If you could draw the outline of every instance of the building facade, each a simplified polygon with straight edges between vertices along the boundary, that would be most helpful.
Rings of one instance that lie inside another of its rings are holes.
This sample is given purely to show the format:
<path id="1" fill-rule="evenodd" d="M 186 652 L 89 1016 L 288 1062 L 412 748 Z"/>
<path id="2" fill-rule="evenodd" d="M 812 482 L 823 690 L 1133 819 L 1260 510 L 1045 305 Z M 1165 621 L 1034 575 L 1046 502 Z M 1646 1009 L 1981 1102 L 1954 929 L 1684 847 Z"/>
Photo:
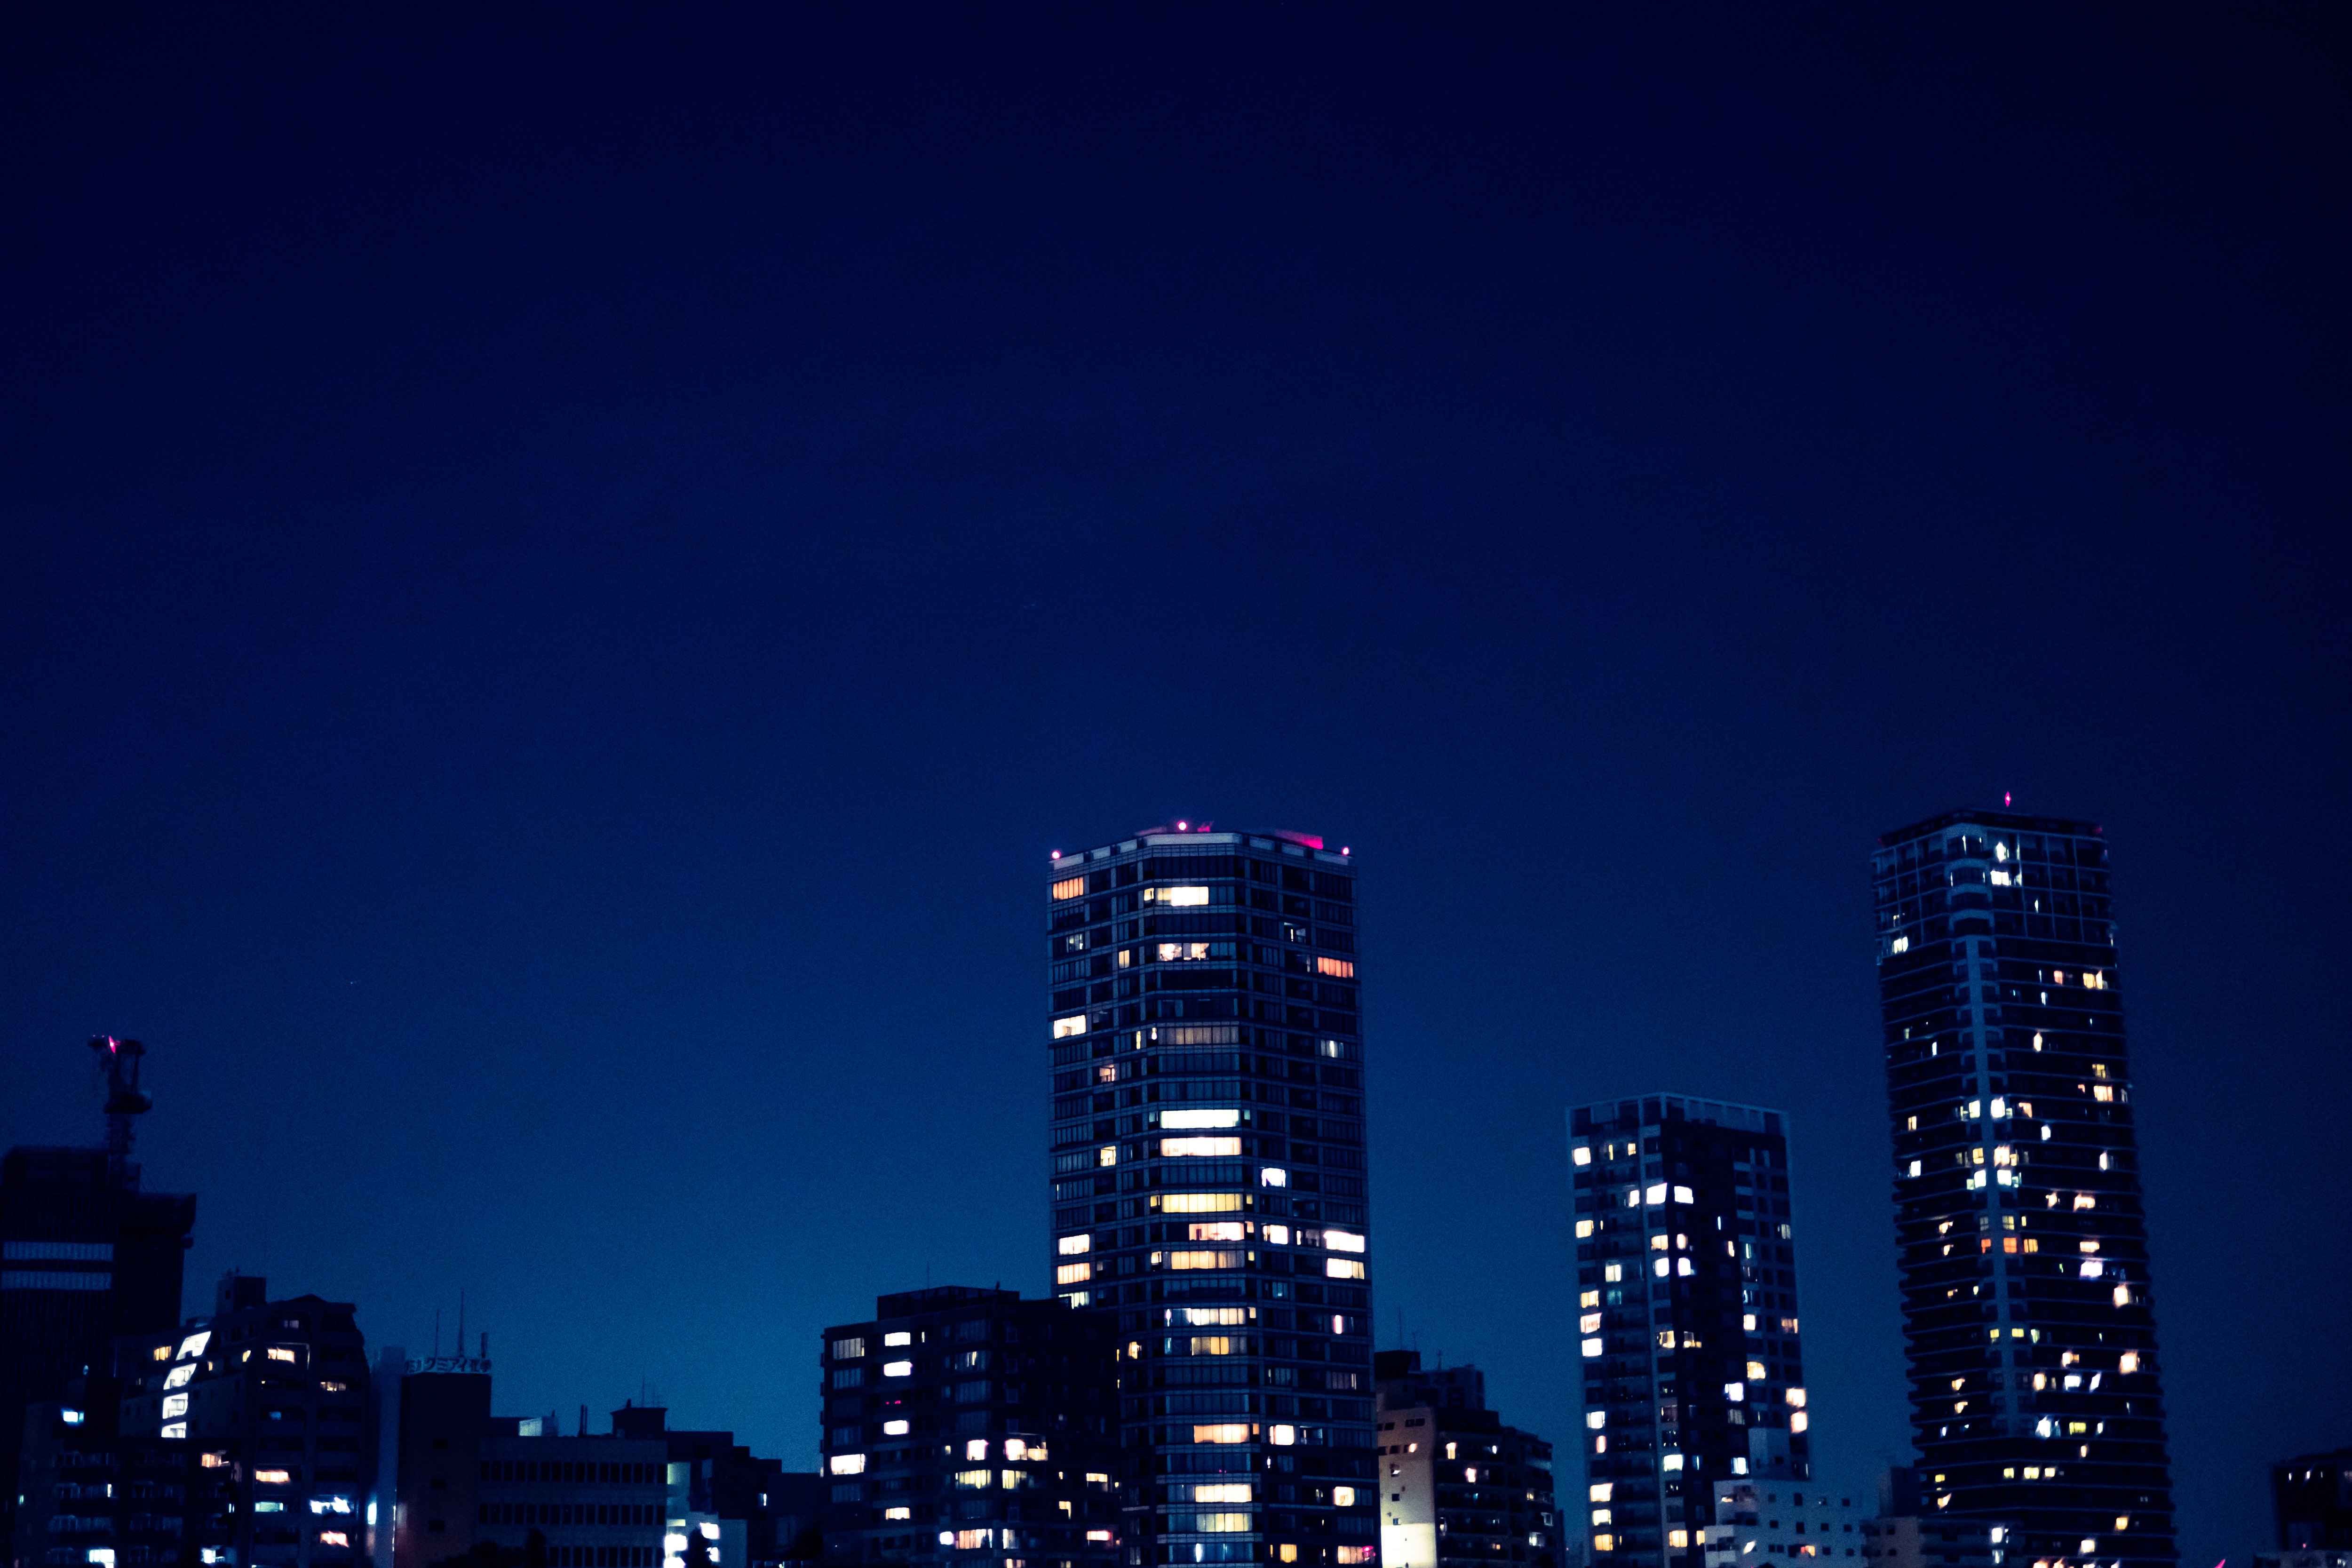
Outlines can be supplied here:
<path id="1" fill-rule="evenodd" d="M 2171 1492 L 2105 844 L 2096 825 L 1997 812 L 1957 812 L 1884 835 L 1874 859 L 1877 958 L 1895 1155 L 1895 1191 L 1913 1434 L 1935 1514 L 2013 1523 L 2011 1563 L 2168 1566 L 2176 1560 Z"/>
<path id="2" fill-rule="evenodd" d="M 181 1564 L 188 1555 L 192 1495 L 201 1510 L 205 1489 L 192 1487 L 190 1446 L 184 1442 L 123 1435 L 120 1427 L 121 1384 L 110 1376 L 74 1379 L 62 1400 L 26 1407 L 14 1493 L 17 1502 L 10 1562 L 17 1568 L 135 1568 L 143 1564 Z"/>
<path id="3" fill-rule="evenodd" d="M 1508 1425 L 1485 1405 L 1483 1379 L 1473 1366 L 1423 1372 L 1417 1352 L 1393 1351 L 1376 1354 L 1378 1465 L 1375 1502 L 1381 1517 L 1380 1562 L 1387 1568 L 1470 1568 L 1474 1564 L 1525 1564 L 1531 1568 L 1557 1568 L 1561 1527 L 1554 1498 L 1551 1445 Z"/>
<path id="4" fill-rule="evenodd" d="M 1354 867 L 1349 854 L 1307 834 L 1225 832 L 1180 821 L 1089 851 L 1055 855 L 1047 878 L 1051 1149 L 1050 1264 L 1062 1300 L 1115 1330 L 1119 1339 L 1122 1536 L 1129 1563 L 1368 1563 L 1377 1554 L 1369 1252 Z"/>
<path id="5" fill-rule="evenodd" d="M 1706 1529 L 1717 1522 L 1714 1483 L 1731 1478 L 1801 1484 L 1811 1473 L 1784 1115 L 1775 1110 L 1664 1093 L 1571 1108 L 1569 1118 L 1588 1486 L 1587 1539 L 1597 1561 L 1702 1568 Z"/>
<path id="6" fill-rule="evenodd" d="M 1016 1292 L 950 1286 L 880 1297 L 875 1320 L 827 1328 L 821 1345 L 822 1465 L 831 1486 L 824 1532 L 824 1561 L 840 1566 L 886 1562 L 982 1568 L 1018 1563 L 1035 1568 L 1113 1568 L 1121 1559 L 1116 1482 L 1117 1346 L 1111 1325 L 1053 1299 L 1023 1300 Z"/>

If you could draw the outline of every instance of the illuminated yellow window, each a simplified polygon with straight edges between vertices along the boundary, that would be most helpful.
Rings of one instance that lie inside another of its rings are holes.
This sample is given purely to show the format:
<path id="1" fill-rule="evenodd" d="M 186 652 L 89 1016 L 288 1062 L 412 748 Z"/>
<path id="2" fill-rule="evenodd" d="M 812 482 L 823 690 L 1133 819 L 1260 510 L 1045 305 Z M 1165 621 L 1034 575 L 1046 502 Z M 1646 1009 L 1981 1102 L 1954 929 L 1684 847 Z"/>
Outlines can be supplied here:
<path id="1" fill-rule="evenodd" d="M 1353 978 L 1354 966 L 1351 961 L 1318 955 L 1317 959 L 1318 972 L 1326 976 L 1340 978 Z"/>
<path id="2" fill-rule="evenodd" d="M 1066 1285 L 1086 1282 L 1091 1279 L 1091 1265 L 1088 1261 L 1058 1265 L 1055 1271 L 1056 1285 Z"/>
<path id="3" fill-rule="evenodd" d="M 1085 889 L 1085 878 L 1081 876 L 1056 881 L 1051 885 L 1050 894 L 1053 900 L 1061 900 L 1083 895 Z"/>

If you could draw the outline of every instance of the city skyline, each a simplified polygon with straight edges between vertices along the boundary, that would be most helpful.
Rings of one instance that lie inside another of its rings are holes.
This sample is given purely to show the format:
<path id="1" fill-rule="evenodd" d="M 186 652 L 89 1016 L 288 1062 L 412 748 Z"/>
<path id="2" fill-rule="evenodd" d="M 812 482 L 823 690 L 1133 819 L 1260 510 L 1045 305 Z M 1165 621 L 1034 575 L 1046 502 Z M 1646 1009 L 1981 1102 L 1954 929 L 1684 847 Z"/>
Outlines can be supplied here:
<path id="1" fill-rule="evenodd" d="M 526 12 L 110 15 L 37 0 L 5 17 L 6 377 L 1 377 L 0 1142 L 91 1146 L 107 1097 L 82 1043 L 96 1029 L 143 1038 L 147 1188 L 199 1196 L 187 1305 L 231 1268 L 358 1309 L 370 1342 L 431 1344 L 436 1315 L 492 1332 L 508 1409 L 608 1411 L 646 1387 L 805 1469 L 813 1334 L 929 1282 L 1050 1292 L 1051 1040 L 1040 1038 L 1040 872 L 1150 822 L 1310 827 L 1359 858 L 1375 1341 L 1484 1367 L 1495 1407 L 1568 1456 L 1581 1412 L 1562 1108 L 1672 1089 L 1788 1113 L 1815 1476 L 1853 1493 L 1911 1443 L 1867 854 L 1887 825 L 1994 805 L 2105 825 L 2130 999 L 2132 1092 L 2182 1552 L 2239 1553 L 2268 1535 L 2267 1464 L 2340 1448 L 2352 1385 L 2333 1151 L 2352 1067 L 2328 984 L 2346 941 L 2348 664 L 2338 647 L 2347 476 L 2341 148 L 2352 144 L 2352 38 L 2319 16 L 1405 10 Z"/>

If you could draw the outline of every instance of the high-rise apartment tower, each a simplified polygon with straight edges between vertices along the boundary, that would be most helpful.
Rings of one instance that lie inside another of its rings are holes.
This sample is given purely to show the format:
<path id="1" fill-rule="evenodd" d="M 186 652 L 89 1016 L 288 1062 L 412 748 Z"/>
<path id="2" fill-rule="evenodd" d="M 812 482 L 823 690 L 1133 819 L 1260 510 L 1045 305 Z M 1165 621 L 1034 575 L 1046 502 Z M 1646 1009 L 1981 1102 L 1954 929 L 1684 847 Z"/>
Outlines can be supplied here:
<path id="1" fill-rule="evenodd" d="M 1734 1477 L 1801 1484 L 1810 1476 L 1809 1414 L 1802 1374 L 1785 1119 L 1780 1111 L 1683 1096 L 1655 1094 L 1572 1108 L 1570 1116 L 1588 1514 L 1586 1539 L 1595 1560 L 1664 1568 L 1701 1568 L 1706 1528 L 1717 1522 L 1715 1483 Z"/>
<path id="2" fill-rule="evenodd" d="M 1173 823 L 1090 851 L 1055 854 L 1048 876 L 1052 1152 L 1051 1264 L 1059 1295 L 1115 1326 L 1120 1356 L 1121 1542 L 1128 1563 L 1369 1563 L 1378 1542 L 1354 863 L 1302 834 L 1213 832 L 1208 824 Z"/>
<path id="3" fill-rule="evenodd" d="M 1883 836 L 1874 860 L 1877 954 L 1895 1153 L 1895 1193 L 1912 1419 L 1927 1505 L 1944 1517 L 1999 1520 L 2015 1527 L 2007 1560 L 2018 1568 L 2158 1568 L 2177 1555 L 2105 844 L 2097 826 L 2001 812 L 1954 812 Z"/>

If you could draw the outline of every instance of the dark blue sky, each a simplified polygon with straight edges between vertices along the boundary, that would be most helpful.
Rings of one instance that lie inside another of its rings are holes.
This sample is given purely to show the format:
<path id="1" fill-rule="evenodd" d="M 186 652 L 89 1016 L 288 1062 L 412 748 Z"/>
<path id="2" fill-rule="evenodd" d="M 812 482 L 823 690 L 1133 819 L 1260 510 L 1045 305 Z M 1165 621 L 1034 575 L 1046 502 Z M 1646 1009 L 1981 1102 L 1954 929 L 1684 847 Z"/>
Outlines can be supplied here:
<path id="1" fill-rule="evenodd" d="M 688 1419 L 814 1462 L 815 1331 L 924 1279 L 1045 1287 L 1043 857 L 1176 815 L 1325 832 L 1361 863 L 1380 1321 L 1488 1373 L 1508 1416 L 1571 1438 L 1561 1107 L 1654 1085 L 1789 1107 L 1821 1473 L 1854 1489 L 1905 1444 L 1865 868 L 1875 832 L 1966 802 L 2104 820 L 2114 849 L 2186 1560 L 2267 1546 L 2263 1463 L 2350 1440 L 2345 972 L 2347 66 L 2340 14 L 2311 11 L 1171 7 L 804 8 L 795 16 L 352 5 L 275 11 L 18 5 L 0 18 L 0 1139 L 83 1139 L 98 1119 L 83 1036 L 143 1036 L 159 1104 L 140 1145 L 156 1184 L 203 1194 L 189 1304 L 230 1264 L 360 1304 L 371 1339 L 420 1343 L 462 1288 L 497 1359 L 502 1408 L 610 1408 L 650 1379 Z"/>

